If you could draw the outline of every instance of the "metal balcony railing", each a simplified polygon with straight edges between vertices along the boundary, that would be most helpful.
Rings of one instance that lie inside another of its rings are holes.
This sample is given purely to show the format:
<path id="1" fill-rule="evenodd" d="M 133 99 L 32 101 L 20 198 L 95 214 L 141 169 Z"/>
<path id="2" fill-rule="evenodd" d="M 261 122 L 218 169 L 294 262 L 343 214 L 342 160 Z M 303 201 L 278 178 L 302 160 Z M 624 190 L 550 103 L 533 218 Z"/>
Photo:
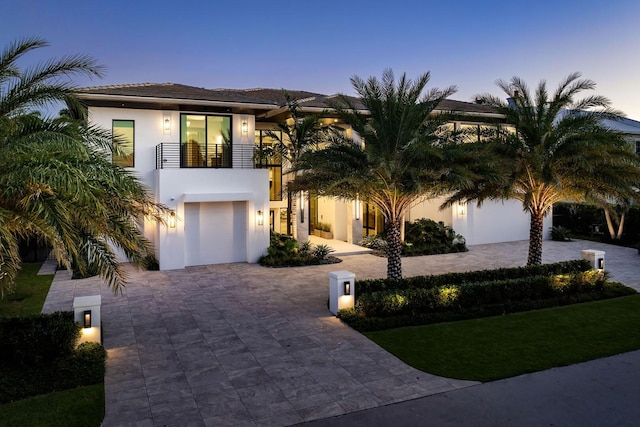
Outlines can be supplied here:
<path id="1" fill-rule="evenodd" d="M 229 146 L 222 144 L 213 144 L 206 147 L 196 143 L 161 143 L 156 146 L 156 169 L 177 168 L 229 168 L 246 169 L 261 168 L 260 164 L 254 159 L 255 146 L 251 145 L 241 145 L 241 144 Z"/>

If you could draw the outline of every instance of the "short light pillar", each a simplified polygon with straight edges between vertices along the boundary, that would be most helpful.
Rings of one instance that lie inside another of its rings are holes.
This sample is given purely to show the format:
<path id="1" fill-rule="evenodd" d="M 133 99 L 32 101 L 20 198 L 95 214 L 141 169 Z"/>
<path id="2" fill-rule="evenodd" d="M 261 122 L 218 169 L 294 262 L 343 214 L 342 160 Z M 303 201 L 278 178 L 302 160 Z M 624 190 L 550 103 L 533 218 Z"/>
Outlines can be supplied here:
<path id="1" fill-rule="evenodd" d="M 594 250 L 592 249 L 588 249 L 586 250 L 582 250 L 581 253 L 582 259 L 586 259 L 591 263 L 592 269 L 597 270 L 604 270 L 605 266 L 604 267 L 605 261 L 605 251 Z"/>
<path id="2" fill-rule="evenodd" d="M 101 343 L 101 316 L 100 312 L 101 304 L 101 295 L 92 295 L 94 296 L 75 297 L 73 303 L 74 317 L 74 321 L 80 325 L 81 331 L 79 343 L 88 342 L 94 342 Z"/>
<path id="3" fill-rule="evenodd" d="M 354 307 L 355 297 L 355 290 L 354 283 L 356 274 L 348 271 L 335 271 L 329 273 L 329 309 L 332 314 L 336 315 L 339 310 Z"/>

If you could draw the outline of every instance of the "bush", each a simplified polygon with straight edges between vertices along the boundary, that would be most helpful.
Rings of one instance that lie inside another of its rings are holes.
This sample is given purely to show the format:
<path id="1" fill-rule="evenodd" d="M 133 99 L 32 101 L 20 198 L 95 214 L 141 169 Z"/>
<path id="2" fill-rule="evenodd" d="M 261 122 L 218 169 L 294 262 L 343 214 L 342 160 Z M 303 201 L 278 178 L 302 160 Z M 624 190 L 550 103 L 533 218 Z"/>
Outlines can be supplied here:
<path id="1" fill-rule="evenodd" d="M 467 252 L 466 242 L 463 236 L 458 234 L 450 227 L 445 225 L 441 222 L 437 223 L 429 219 L 420 219 L 411 223 L 405 221 L 405 240 L 402 251 L 403 255 L 408 256 L 427 255 L 448 253 L 463 252 Z"/>
<path id="2" fill-rule="evenodd" d="M 551 227 L 551 236 L 552 240 L 557 241 L 570 241 L 569 234 L 569 230 L 561 226 L 553 226 L 555 227 Z"/>
<path id="3" fill-rule="evenodd" d="M 59 358 L 71 355 L 74 351 L 79 334 L 80 328 L 74 321 L 72 312 L 58 312 L 51 314 L 42 314 L 37 316 L 0 319 L 0 364 L 25 368 L 41 363 L 49 363 Z"/>
<path id="4" fill-rule="evenodd" d="M 362 280 L 356 283 L 357 292 L 355 309 L 340 312 L 339 317 L 356 329 L 366 331 L 421 324 L 481 317 L 602 299 L 632 294 L 634 290 L 617 283 L 609 283 L 604 272 L 595 270 L 566 272 L 567 270 L 584 268 L 585 264 L 581 260 L 551 265 L 497 270 L 494 276 L 501 278 L 474 282 L 463 280 L 472 277 L 490 277 L 494 271 L 486 271 L 426 277 L 433 279 L 428 282 L 408 279 L 387 283 L 388 287 L 380 290 L 365 292 L 358 290 Z M 508 277 L 509 272 L 513 272 L 521 277 Z M 544 274 L 525 274 L 525 272 L 538 273 L 547 270 Z M 566 273 L 548 273 L 564 269 Z M 413 286 L 401 286 L 407 282 L 412 282 Z"/>
<path id="5" fill-rule="evenodd" d="M 480 282 L 511 279 L 526 277 L 577 273 L 591 270 L 590 262 L 582 259 L 555 263 L 521 267 L 505 268 L 458 273 L 450 273 L 439 275 L 419 276 L 404 278 L 400 280 L 384 279 L 358 280 L 355 287 L 356 298 L 360 295 L 373 292 L 391 289 L 430 288 L 452 284 L 458 284 L 468 282 Z"/>
<path id="6" fill-rule="evenodd" d="M 48 314 L 31 317 L 4 319 L 0 321 L 0 385 L 0 403 L 5 403 L 40 394 L 99 383 L 104 380 L 106 351 L 99 343 L 84 343 L 76 347 L 80 327 L 73 321 L 73 312 L 58 312 L 53 314 Z"/>
<path id="7" fill-rule="evenodd" d="M 271 232 L 270 239 L 270 245 L 267 251 L 267 255 L 263 255 L 258 261 L 260 265 L 268 267 L 285 267 L 328 264 L 342 262 L 338 258 L 326 256 L 330 253 L 335 251 L 327 245 L 319 245 L 315 247 L 309 242 L 305 242 L 299 245 L 297 240 L 282 234 Z"/>

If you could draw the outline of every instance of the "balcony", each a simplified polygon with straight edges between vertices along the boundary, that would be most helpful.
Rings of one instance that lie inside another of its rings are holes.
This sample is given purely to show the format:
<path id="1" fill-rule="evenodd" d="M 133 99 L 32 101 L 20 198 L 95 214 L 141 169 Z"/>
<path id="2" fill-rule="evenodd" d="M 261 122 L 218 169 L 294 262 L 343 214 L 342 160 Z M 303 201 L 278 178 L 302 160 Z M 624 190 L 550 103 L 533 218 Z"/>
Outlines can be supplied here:
<path id="1" fill-rule="evenodd" d="M 246 169 L 263 168 L 262 162 L 256 162 L 255 157 L 255 146 L 252 145 L 240 144 L 229 146 L 222 144 L 213 144 L 205 147 L 195 143 L 189 144 L 188 143 L 161 143 L 156 146 L 156 169 L 183 168 L 223 168 Z"/>

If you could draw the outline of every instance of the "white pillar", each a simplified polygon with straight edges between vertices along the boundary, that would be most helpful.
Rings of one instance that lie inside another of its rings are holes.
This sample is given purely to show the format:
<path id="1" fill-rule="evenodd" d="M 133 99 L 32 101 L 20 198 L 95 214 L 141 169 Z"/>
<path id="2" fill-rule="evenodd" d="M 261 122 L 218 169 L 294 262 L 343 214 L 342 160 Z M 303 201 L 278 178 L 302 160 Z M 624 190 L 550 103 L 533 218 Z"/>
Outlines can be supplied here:
<path id="1" fill-rule="evenodd" d="M 94 296 L 75 297 L 73 303 L 74 317 L 74 321 L 80 324 L 81 328 L 81 334 L 79 343 L 88 342 L 94 342 L 101 343 L 101 316 L 100 312 L 101 302 L 101 295 L 92 295 Z"/>
<path id="2" fill-rule="evenodd" d="M 329 273 L 329 283 L 330 287 L 329 292 L 329 308 L 331 313 L 336 315 L 339 310 L 354 307 L 355 297 L 355 289 L 354 285 L 355 277 L 355 273 L 344 271 L 335 271 Z"/>
<path id="3" fill-rule="evenodd" d="M 592 249 L 588 249 L 586 250 L 582 250 L 581 253 L 582 259 L 588 260 L 591 264 L 592 269 L 599 270 L 603 270 L 604 272 L 604 267 L 605 251 L 594 250 Z"/>

